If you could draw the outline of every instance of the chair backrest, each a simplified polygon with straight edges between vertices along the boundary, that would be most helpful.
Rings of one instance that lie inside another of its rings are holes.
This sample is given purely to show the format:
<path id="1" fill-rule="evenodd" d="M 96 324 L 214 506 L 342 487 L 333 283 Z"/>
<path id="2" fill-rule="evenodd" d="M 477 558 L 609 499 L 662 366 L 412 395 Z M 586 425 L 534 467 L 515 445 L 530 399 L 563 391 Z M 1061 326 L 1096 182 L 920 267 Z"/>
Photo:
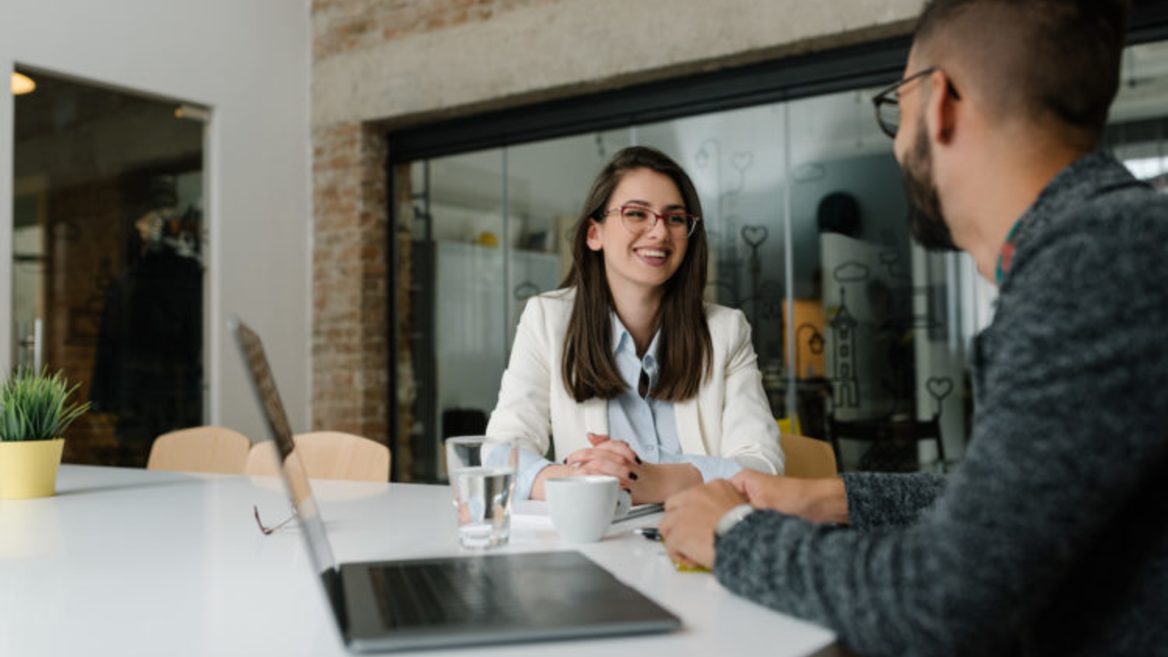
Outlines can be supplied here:
<path id="1" fill-rule="evenodd" d="M 937 446 L 940 469 L 945 470 L 946 460 L 939 416 L 935 416 L 926 420 L 884 418 L 854 421 L 842 421 L 829 416 L 827 424 L 830 439 L 838 458 L 841 439 L 865 441 L 875 443 L 891 443 L 895 441 L 912 441 L 933 440 Z M 882 470 L 898 464 L 886 463 L 886 457 L 873 458 L 865 457 L 871 469 Z"/>
<path id="2" fill-rule="evenodd" d="M 310 478 L 385 482 L 389 480 L 391 454 L 385 445 L 363 437 L 342 432 L 322 431 L 294 435 L 295 448 Z M 262 441 L 253 447 L 246 460 L 245 472 L 250 475 L 273 475 L 277 473 L 275 445 L 270 441 Z"/>
<path id="3" fill-rule="evenodd" d="M 231 429 L 215 426 L 201 426 L 169 432 L 158 436 L 152 444 L 147 463 L 147 469 L 161 470 L 239 474 L 243 474 L 251 445 L 250 439 Z"/>
<path id="4" fill-rule="evenodd" d="M 781 434 L 780 443 L 784 455 L 786 476 L 797 478 L 813 478 L 834 477 L 838 475 L 836 458 L 831 445 L 824 441 L 793 434 Z"/>

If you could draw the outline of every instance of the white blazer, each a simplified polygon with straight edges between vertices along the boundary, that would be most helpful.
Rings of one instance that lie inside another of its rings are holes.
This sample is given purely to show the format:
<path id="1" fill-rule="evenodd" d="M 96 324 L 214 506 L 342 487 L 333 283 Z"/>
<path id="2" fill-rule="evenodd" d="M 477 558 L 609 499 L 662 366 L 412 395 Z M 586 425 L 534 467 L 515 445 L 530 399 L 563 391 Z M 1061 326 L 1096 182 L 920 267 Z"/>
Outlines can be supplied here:
<path id="1" fill-rule="evenodd" d="M 556 459 L 561 460 L 576 450 L 590 447 L 586 433 L 608 434 L 607 399 L 594 398 L 578 404 L 563 384 L 561 369 L 564 340 L 575 296 L 574 287 L 546 293 L 529 299 L 519 323 L 508 367 L 503 375 L 497 405 L 490 418 L 486 432 L 491 439 L 516 438 L 520 446 L 541 455 L 547 453 L 550 434 L 554 439 Z M 741 311 L 707 303 L 705 312 L 713 346 L 711 375 L 703 381 L 697 396 L 683 402 L 673 402 L 678 436 L 683 453 L 732 458 L 744 467 L 772 474 L 782 474 L 784 466 L 777 425 L 767 401 L 751 340 L 749 323 Z"/>

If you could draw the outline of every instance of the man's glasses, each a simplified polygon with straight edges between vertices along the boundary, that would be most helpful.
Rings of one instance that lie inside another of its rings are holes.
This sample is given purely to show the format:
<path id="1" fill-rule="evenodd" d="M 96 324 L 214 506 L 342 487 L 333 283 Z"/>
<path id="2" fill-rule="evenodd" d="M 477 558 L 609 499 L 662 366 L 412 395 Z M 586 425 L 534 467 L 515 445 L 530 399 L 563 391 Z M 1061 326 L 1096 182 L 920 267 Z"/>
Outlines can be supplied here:
<path id="1" fill-rule="evenodd" d="M 929 75 L 939 70 L 937 67 L 929 67 L 896 82 L 878 93 L 872 98 L 877 122 L 881 130 L 891 138 L 895 139 L 901 120 L 901 114 L 899 102 L 900 90 L 904 85 Z M 948 84 L 948 90 L 956 100 L 961 98 L 950 80 Z"/>
<path id="2" fill-rule="evenodd" d="M 635 235 L 639 235 L 653 228 L 658 221 L 662 221 L 669 231 L 676 235 L 688 237 L 693 234 L 701 218 L 681 210 L 669 210 L 663 213 L 658 213 L 642 205 L 629 203 L 619 207 L 610 209 L 600 214 L 598 218 L 603 218 L 614 213 L 618 213 L 626 230 Z"/>
<path id="3" fill-rule="evenodd" d="M 262 521 L 257 506 L 253 505 L 253 511 L 255 520 L 261 532 L 265 535 L 269 535 L 286 525 L 297 517 L 295 510 L 291 515 L 280 522 L 272 526 L 266 526 Z"/>

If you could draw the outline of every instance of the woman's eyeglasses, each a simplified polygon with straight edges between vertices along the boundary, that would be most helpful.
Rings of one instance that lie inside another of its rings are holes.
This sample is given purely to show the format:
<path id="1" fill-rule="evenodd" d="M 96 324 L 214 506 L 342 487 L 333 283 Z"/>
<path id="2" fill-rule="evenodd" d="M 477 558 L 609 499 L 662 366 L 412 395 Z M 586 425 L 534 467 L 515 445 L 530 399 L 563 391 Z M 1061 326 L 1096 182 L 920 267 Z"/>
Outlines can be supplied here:
<path id="1" fill-rule="evenodd" d="M 266 526 L 262 521 L 257 506 L 253 505 L 253 511 L 255 520 L 260 530 L 264 535 L 268 535 L 283 527 L 297 517 L 295 510 L 291 515 L 280 522 L 272 526 Z"/>
<path id="2" fill-rule="evenodd" d="M 618 212 L 626 230 L 635 235 L 641 234 L 653 228 L 659 220 L 663 222 L 667 229 L 674 234 L 687 237 L 693 234 L 701 218 L 681 210 L 668 210 L 663 213 L 658 213 L 642 205 L 629 203 L 619 207 L 610 209 L 600 214 L 598 220 Z"/>

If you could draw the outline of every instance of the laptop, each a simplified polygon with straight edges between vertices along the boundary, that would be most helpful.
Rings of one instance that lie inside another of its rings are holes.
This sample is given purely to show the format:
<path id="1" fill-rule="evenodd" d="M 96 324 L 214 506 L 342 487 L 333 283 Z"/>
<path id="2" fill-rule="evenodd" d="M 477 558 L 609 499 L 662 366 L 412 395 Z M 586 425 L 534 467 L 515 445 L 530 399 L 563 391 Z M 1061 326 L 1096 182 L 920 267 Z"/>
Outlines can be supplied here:
<path id="1" fill-rule="evenodd" d="M 323 587 L 342 638 L 350 651 L 378 652 L 666 632 L 681 627 L 679 619 L 576 551 L 484 555 L 336 564 L 323 522 L 304 471 L 294 453 L 292 433 L 259 336 L 235 317 L 230 322 L 279 455 L 280 469 L 300 524 L 311 563 Z"/>

